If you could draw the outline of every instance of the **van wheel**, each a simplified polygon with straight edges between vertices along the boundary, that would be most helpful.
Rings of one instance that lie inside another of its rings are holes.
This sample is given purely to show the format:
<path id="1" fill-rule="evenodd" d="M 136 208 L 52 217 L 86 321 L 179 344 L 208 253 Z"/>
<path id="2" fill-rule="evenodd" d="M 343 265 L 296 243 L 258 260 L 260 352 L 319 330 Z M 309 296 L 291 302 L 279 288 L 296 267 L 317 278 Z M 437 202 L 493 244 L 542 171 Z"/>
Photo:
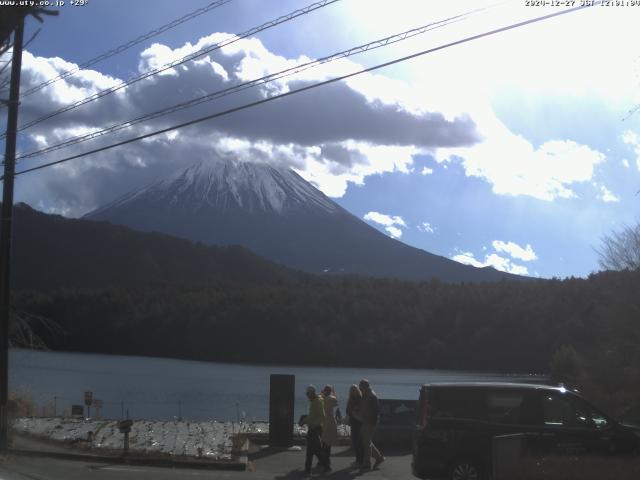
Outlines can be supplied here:
<path id="1" fill-rule="evenodd" d="M 483 477 L 481 469 L 477 462 L 467 459 L 462 458 L 455 461 L 452 465 L 449 478 L 452 480 L 483 480 Z"/>

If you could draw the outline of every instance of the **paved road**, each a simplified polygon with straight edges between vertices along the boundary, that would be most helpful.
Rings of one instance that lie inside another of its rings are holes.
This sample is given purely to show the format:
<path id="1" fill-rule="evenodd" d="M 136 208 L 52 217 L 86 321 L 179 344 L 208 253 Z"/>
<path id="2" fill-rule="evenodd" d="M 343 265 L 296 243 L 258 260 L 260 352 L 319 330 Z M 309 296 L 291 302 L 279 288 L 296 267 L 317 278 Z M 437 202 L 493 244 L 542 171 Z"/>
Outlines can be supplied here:
<path id="1" fill-rule="evenodd" d="M 27 457 L 15 456 L 0 462 L 0 480 L 146 480 L 203 479 L 256 480 L 294 480 L 303 478 L 304 447 L 301 451 L 272 451 L 267 449 L 253 453 L 250 457 L 250 470 L 245 472 L 151 467 L 90 462 L 74 460 L 65 460 L 42 457 Z M 359 478 L 367 480 L 395 479 L 399 480 L 413 479 L 410 470 L 411 455 L 405 452 L 391 453 L 386 452 L 386 460 L 377 470 L 364 472 L 348 467 L 354 459 L 345 448 L 339 448 L 333 456 L 333 471 L 323 475 L 315 472 L 312 478 L 338 480 L 350 480 Z"/>

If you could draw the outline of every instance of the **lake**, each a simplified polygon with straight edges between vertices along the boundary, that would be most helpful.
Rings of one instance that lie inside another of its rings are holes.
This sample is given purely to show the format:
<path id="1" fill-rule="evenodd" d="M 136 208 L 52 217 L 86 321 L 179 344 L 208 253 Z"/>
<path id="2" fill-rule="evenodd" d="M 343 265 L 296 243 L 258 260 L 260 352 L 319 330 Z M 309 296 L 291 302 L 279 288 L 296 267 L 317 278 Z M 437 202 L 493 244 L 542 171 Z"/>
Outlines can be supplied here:
<path id="1" fill-rule="evenodd" d="M 190 420 L 250 421 L 268 419 L 269 375 L 275 373 L 296 375 L 296 418 L 307 410 L 307 401 L 304 392 L 307 385 L 313 384 L 319 389 L 327 383 L 335 385 L 343 414 L 349 385 L 367 377 L 380 398 L 399 399 L 417 399 L 419 388 L 423 383 L 438 381 L 504 381 L 546 383 L 545 376 L 514 374 L 515 375 L 438 370 L 383 369 L 277 366 L 216 363 L 159 358 L 21 350 L 10 350 L 9 390 L 30 397 L 40 411 L 44 407 L 60 414 L 72 404 L 83 404 L 84 391 L 93 391 L 93 399 L 101 399 L 104 404 L 102 415 L 106 418 L 119 418 L 128 409 L 130 418 L 139 419 L 171 420 L 179 417 Z"/>

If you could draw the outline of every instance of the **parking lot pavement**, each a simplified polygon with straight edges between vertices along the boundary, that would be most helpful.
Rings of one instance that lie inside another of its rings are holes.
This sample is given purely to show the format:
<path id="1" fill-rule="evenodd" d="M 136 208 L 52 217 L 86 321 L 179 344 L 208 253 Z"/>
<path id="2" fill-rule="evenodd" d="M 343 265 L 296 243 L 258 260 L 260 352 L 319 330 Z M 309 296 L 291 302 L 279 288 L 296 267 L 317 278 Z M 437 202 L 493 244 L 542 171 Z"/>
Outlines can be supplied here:
<path id="1" fill-rule="evenodd" d="M 303 448 L 299 451 L 286 451 L 267 448 L 253 452 L 250 456 L 249 469 L 244 472 L 175 468 L 151 467 L 58 459 L 43 457 L 26 457 L 14 456 L 0 463 L 0 480 L 143 480 L 147 479 L 160 480 L 188 479 L 263 480 L 292 480 L 304 478 L 303 467 L 305 454 Z M 364 479 L 368 480 L 393 479 L 412 479 L 410 463 L 411 455 L 407 452 L 385 452 L 386 459 L 377 470 L 362 472 L 349 466 L 354 459 L 345 447 L 336 448 L 332 460 L 333 470 L 328 474 L 313 473 L 311 478 L 339 480 Z"/>
<path id="2" fill-rule="evenodd" d="M 411 474 L 411 454 L 406 451 L 400 451 L 388 452 L 382 449 L 386 459 L 376 470 L 368 471 L 362 471 L 351 466 L 354 460 L 353 454 L 345 447 L 334 447 L 332 454 L 332 471 L 327 474 L 314 473 L 311 477 L 325 478 L 339 480 L 345 480 L 358 478 L 375 480 L 380 479 L 410 479 L 414 478 Z M 279 451 L 268 449 L 250 454 L 250 468 L 255 468 L 255 473 L 274 480 L 285 480 L 303 478 L 303 468 L 305 456 L 304 446 L 300 451 Z"/>

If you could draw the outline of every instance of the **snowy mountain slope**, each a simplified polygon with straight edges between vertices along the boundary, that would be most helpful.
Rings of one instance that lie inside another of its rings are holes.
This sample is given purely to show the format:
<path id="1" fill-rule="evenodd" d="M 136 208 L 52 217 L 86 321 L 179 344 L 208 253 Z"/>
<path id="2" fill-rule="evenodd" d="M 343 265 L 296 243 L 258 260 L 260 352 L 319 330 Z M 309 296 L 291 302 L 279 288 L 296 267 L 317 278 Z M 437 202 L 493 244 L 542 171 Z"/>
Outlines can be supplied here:
<path id="1" fill-rule="evenodd" d="M 265 164 L 230 161 L 222 161 L 200 162 L 167 178 L 123 197 L 110 204 L 91 213 L 89 217 L 99 215 L 103 212 L 129 204 L 139 199 L 146 199 L 162 203 L 166 202 L 177 208 L 195 211 L 205 208 L 240 209 L 253 213 L 262 212 L 282 214 L 292 210 L 317 209 L 332 213 L 339 207 L 292 170 L 279 170 Z"/>
<path id="2" fill-rule="evenodd" d="M 287 266 L 315 273 L 347 273 L 418 280 L 440 279 L 446 281 L 493 281 L 505 278 L 520 278 L 489 268 L 478 269 L 409 246 L 388 237 L 349 213 L 291 170 L 278 169 L 268 165 L 228 160 L 219 160 L 199 163 L 171 176 L 125 196 L 86 215 L 86 219 L 107 221 L 145 231 L 157 231 L 212 245 L 242 245 L 264 257 Z"/>

